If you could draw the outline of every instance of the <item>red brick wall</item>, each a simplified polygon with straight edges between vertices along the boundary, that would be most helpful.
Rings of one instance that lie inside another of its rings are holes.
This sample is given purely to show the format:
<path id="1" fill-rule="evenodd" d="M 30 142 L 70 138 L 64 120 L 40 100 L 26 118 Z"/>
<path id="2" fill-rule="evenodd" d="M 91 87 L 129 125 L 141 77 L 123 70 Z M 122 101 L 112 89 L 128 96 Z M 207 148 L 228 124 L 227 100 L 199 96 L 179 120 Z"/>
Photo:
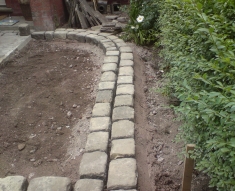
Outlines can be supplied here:
<path id="1" fill-rule="evenodd" d="M 32 13 L 33 20 L 34 22 L 34 26 L 36 30 L 47 30 L 45 31 L 53 30 L 57 27 L 64 23 L 64 9 L 63 0 L 30 0 L 31 9 Z"/>
<path id="2" fill-rule="evenodd" d="M 20 6 L 18 2 L 18 0 L 5 0 L 6 2 L 7 7 L 12 8 L 13 9 L 13 13 L 10 15 L 15 16 L 21 16 L 22 14 L 22 12 Z"/>

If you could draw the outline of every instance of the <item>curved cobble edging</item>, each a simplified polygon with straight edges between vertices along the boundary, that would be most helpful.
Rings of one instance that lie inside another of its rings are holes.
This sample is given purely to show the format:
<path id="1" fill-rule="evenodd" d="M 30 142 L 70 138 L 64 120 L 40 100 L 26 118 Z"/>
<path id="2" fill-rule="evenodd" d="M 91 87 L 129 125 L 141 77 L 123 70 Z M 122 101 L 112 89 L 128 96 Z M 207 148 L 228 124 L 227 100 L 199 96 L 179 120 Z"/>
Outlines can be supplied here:
<path id="1" fill-rule="evenodd" d="M 31 34 L 32 38 L 39 40 L 68 39 L 84 43 L 88 43 L 96 45 L 102 49 L 105 55 L 102 67 L 102 73 L 98 88 L 95 104 L 92 111 L 92 116 L 90 122 L 89 132 L 85 148 L 85 153 L 83 154 L 79 168 L 80 179 L 75 183 L 74 191 L 103 191 L 105 186 L 110 191 L 120 190 L 125 191 L 136 191 L 137 181 L 137 168 L 135 156 L 134 123 L 134 68 L 133 53 L 131 48 L 121 39 L 108 33 L 101 33 L 97 31 L 92 31 L 80 29 L 58 29 L 55 31 L 48 31 L 34 32 Z M 72 187 L 70 179 L 65 177 L 41 177 L 32 179 L 28 184 L 26 178 L 19 176 L 7 177 L 0 180 L 0 191 L 8 187 L 13 191 L 12 187 L 15 183 L 19 191 L 39 191 L 43 190 L 60 191 L 70 191 Z"/>

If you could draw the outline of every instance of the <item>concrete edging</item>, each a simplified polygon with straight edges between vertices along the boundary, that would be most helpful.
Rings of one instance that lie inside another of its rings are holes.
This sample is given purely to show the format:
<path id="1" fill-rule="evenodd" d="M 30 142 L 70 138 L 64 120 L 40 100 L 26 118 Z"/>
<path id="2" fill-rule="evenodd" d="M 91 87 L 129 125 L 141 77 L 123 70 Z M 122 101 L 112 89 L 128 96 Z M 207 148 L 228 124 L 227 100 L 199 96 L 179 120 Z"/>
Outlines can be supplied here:
<path id="1" fill-rule="evenodd" d="M 137 175 L 138 177 L 135 155 L 134 124 L 134 85 L 133 81 L 134 77 L 134 66 L 132 49 L 122 40 L 111 34 L 79 29 L 58 29 L 54 31 L 50 31 L 32 32 L 31 37 L 38 40 L 45 40 L 49 41 L 55 39 L 63 39 L 76 40 L 83 43 L 89 43 L 97 46 L 101 48 L 105 55 L 102 68 L 102 73 L 96 98 L 96 102 L 93 108 L 92 113 L 87 141 L 85 149 L 79 168 L 80 179 L 76 182 L 74 191 L 103 191 L 106 184 L 108 190 L 136 191 L 137 183 Z M 55 190 L 54 184 L 47 184 L 48 178 L 53 180 L 57 187 L 57 191 L 70 191 L 72 187 L 68 178 L 56 177 L 41 177 L 33 179 L 29 182 L 29 188 L 39 191 L 43 184 L 48 186 L 47 190 Z M 3 179 L 0 179 L 0 185 L 8 185 Z M 25 186 L 23 187 L 19 191 L 26 191 Z M 22 178 L 22 184 L 28 181 Z M 40 179 L 40 181 L 35 181 L 35 179 Z"/>

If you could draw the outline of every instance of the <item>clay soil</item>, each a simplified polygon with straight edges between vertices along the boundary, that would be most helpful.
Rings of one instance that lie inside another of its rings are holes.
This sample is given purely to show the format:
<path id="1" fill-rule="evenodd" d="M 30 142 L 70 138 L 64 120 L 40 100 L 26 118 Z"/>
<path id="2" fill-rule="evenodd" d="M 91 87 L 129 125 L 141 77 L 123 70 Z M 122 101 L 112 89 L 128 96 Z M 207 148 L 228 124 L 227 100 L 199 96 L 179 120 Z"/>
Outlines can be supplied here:
<path id="1" fill-rule="evenodd" d="M 90 45 L 64 41 L 56 42 L 47 42 L 33 41 L 25 49 L 18 53 L 4 66 L 0 67 L 0 130 L 0 177 L 12 175 L 23 175 L 29 179 L 41 176 L 64 176 L 69 177 L 74 181 L 78 179 L 78 167 L 84 148 L 89 127 L 89 120 L 94 103 L 97 84 L 99 82 L 100 70 L 103 58 L 103 52 L 98 48 Z"/>

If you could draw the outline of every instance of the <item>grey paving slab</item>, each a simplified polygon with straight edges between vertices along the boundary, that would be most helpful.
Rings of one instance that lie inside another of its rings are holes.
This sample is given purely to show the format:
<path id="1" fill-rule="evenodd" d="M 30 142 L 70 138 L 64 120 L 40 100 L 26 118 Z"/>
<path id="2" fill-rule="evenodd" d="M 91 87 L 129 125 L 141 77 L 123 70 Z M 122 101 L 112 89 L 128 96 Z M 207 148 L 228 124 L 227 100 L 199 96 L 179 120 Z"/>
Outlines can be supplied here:
<path id="1" fill-rule="evenodd" d="M 114 107 L 126 106 L 133 107 L 134 105 L 134 100 L 132 95 L 119 95 L 121 96 L 116 96 L 115 98 Z"/>
<path id="2" fill-rule="evenodd" d="M 115 82 L 100 82 L 98 86 L 98 90 L 114 90 L 115 88 Z"/>
<path id="3" fill-rule="evenodd" d="M 117 107 L 113 109 L 112 121 L 114 122 L 116 121 L 123 120 L 127 120 L 134 121 L 134 109 L 132 107 L 122 106 L 121 107 Z"/>
<path id="4" fill-rule="evenodd" d="M 92 117 L 110 117 L 111 113 L 111 107 L 110 103 L 96 103 L 93 108 L 92 115 Z"/>
<path id="5" fill-rule="evenodd" d="M 107 46 L 106 51 L 114 51 L 119 50 L 114 46 L 110 47 L 108 47 Z"/>
<path id="6" fill-rule="evenodd" d="M 96 96 L 96 103 L 110 103 L 110 105 L 113 101 L 114 95 L 113 90 L 101 90 L 103 91 L 98 91 L 97 95 Z"/>
<path id="7" fill-rule="evenodd" d="M 120 54 L 120 52 L 116 50 L 117 51 L 108 51 L 106 52 L 106 56 L 119 56 Z"/>
<path id="8" fill-rule="evenodd" d="M 41 177 L 35 178 L 30 181 L 29 186 L 27 190 L 28 191 L 71 191 L 72 189 L 72 184 L 70 179 L 65 177 L 55 177 L 49 176 L 47 177 Z"/>
<path id="9" fill-rule="evenodd" d="M 119 74 L 117 75 L 122 76 L 134 76 L 134 70 L 131 66 L 127 66 L 125 67 L 120 67 L 119 70 Z"/>
<path id="10" fill-rule="evenodd" d="M 133 60 L 133 53 L 121 53 L 121 60 Z"/>
<path id="11" fill-rule="evenodd" d="M 133 51 L 131 47 L 125 46 L 127 47 L 120 47 L 120 52 L 123 53 L 132 53 Z"/>
<path id="12" fill-rule="evenodd" d="M 8 176 L 4 178 L 0 178 L 0 190 L 3 191 L 25 191 L 27 190 L 28 182 L 26 178 L 22 176 Z"/>
<path id="13" fill-rule="evenodd" d="M 116 46 L 120 49 L 120 47 L 126 47 L 127 45 L 127 44 L 122 42 L 118 42 L 117 44 L 116 42 Z"/>
<path id="14" fill-rule="evenodd" d="M 113 42 L 118 43 L 124 43 L 126 42 L 121 39 L 114 39 Z"/>
<path id="15" fill-rule="evenodd" d="M 132 75 L 130 76 L 119 76 L 117 82 L 118 85 L 125 84 L 133 84 L 133 76 Z"/>
<path id="16" fill-rule="evenodd" d="M 81 179 L 77 181 L 75 185 L 74 191 L 103 191 L 103 182 L 102 180 L 92 179 Z"/>
<path id="17" fill-rule="evenodd" d="M 122 158 L 124 159 L 119 159 L 113 160 L 110 162 L 108 175 L 107 189 L 110 190 L 131 189 L 135 189 L 137 184 L 137 175 L 136 160 L 131 158 Z"/>
<path id="18" fill-rule="evenodd" d="M 111 127 L 111 121 L 110 117 L 97 117 L 95 118 L 91 118 L 90 122 L 90 126 L 89 128 L 90 132 L 105 131 L 109 131 Z"/>
<path id="19" fill-rule="evenodd" d="M 115 73 L 113 72 L 104 72 L 101 77 L 100 81 L 103 82 L 116 82 L 117 77 Z"/>
<path id="20" fill-rule="evenodd" d="M 54 39 L 54 31 L 46 31 L 45 34 L 45 39 L 48 41 L 50 41 Z"/>
<path id="21" fill-rule="evenodd" d="M 90 179 L 88 178 L 95 179 L 99 179 L 104 180 L 106 177 L 107 171 L 106 173 L 107 163 L 107 154 L 104 152 L 97 151 L 95 152 L 89 153 L 85 153 L 83 154 L 79 169 L 80 178 L 83 179 Z"/>
<path id="22" fill-rule="evenodd" d="M 111 131 L 112 133 L 111 138 L 112 140 L 116 139 L 129 138 L 134 138 L 134 123 L 132 121 L 126 120 L 123 120 L 115 122 L 112 124 L 112 131 Z"/>
<path id="23" fill-rule="evenodd" d="M 126 85 L 121 85 L 117 86 L 116 95 L 134 95 L 134 85 L 128 84 Z"/>
<path id="24" fill-rule="evenodd" d="M 117 64 L 115 63 L 107 63 L 102 65 L 102 70 L 101 71 L 102 73 L 111 71 L 115 73 L 117 73 Z"/>
<path id="25" fill-rule="evenodd" d="M 103 63 L 116 63 L 117 64 L 119 60 L 119 57 L 117 56 L 105 56 L 104 59 Z"/>
<path id="26" fill-rule="evenodd" d="M 93 132 L 88 135 L 86 144 L 85 148 L 86 152 L 89 152 L 100 151 L 108 153 L 107 152 L 109 137 L 109 132 Z"/>
<path id="27" fill-rule="evenodd" d="M 117 139 L 112 141 L 111 146 L 110 158 L 111 160 L 119 158 L 127 158 L 131 157 L 134 158 L 135 156 L 135 140 L 132 138 L 128 138 L 126 139 Z"/>

